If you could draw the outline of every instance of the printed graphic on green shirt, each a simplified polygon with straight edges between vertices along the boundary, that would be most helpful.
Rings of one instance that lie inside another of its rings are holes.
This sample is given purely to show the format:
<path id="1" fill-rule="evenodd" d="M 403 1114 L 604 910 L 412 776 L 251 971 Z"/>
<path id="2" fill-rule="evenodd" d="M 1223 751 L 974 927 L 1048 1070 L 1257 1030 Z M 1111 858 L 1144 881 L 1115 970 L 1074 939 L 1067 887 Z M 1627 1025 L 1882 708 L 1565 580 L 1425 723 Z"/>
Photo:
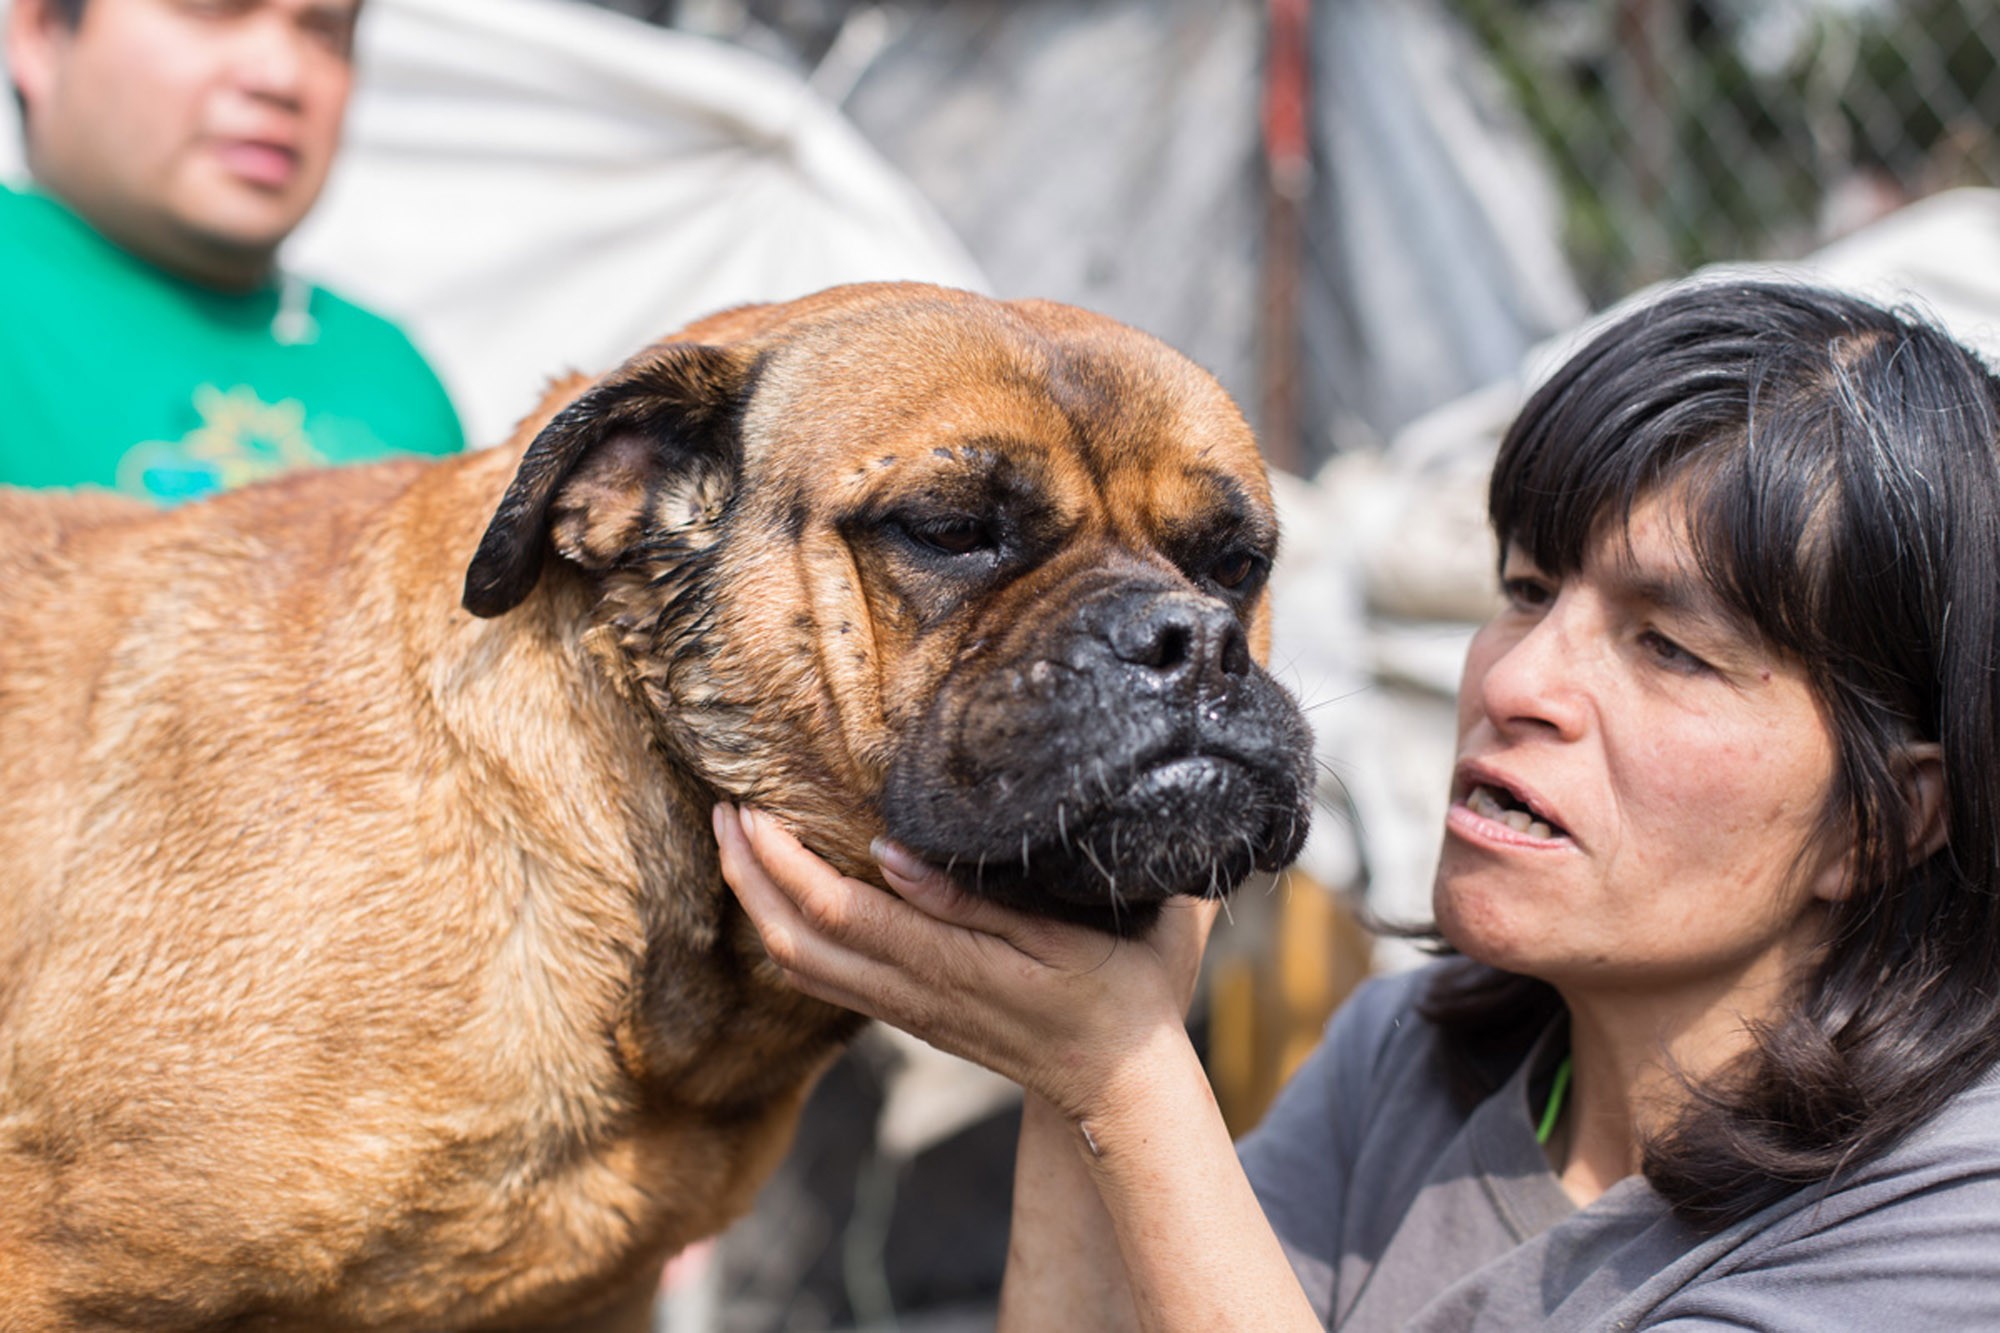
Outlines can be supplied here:
<path id="1" fill-rule="evenodd" d="M 195 389 L 192 403 L 202 423 L 177 441 L 146 441 L 129 450 L 119 461 L 116 486 L 122 492 L 172 504 L 298 469 L 329 462 L 315 447 L 306 430 L 306 406 L 295 398 L 267 404 L 247 385 L 223 391 L 210 384 Z"/>

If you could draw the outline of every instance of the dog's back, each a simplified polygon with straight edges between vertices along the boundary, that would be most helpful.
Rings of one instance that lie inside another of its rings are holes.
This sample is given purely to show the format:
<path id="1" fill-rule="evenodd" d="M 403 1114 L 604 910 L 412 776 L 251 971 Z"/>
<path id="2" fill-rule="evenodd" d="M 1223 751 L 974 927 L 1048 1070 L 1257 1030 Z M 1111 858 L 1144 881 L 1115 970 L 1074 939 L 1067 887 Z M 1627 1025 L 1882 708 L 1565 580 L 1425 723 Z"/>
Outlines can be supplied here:
<path id="1" fill-rule="evenodd" d="M 227 1263 L 210 1245 L 218 1221 L 234 1214 L 253 1233 L 282 1216 L 274 1201 L 211 1186 L 248 1161 L 283 1179 L 314 1166 L 283 1159 L 273 1109 L 311 1120 L 333 1108 L 312 1106 L 319 1075 L 306 1069 L 305 1046 L 354 1036 L 353 998 L 320 992 L 312 952 L 359 949 L 361 941 L 337 903 L 301 913 L 292 897 L 327 884 L 312 847 L 317 827 L 342 843 L 362 794 L 347 786 L 313 792 L 312 751 L 356 740 L 313 727 L 350 731 L 353 722 L 312 707 L 315 675 L 340 668 L 311 655 L 309 624 L 323 614 L 310 566 L 339 557 L 340 515 L 366 507 L 373 478 L 356 473 L 334 486 L 303 478 L 173 514 L 92 494 L 0 492 L 0 820 L 0 1293 L 0 1325 L 36 1327 L 90 1318 L 170 1325 L 239 1313 L 171 1275 L 198 1257 Z M 72 1269 L 125 1266 L 128 1290 L 154 1293 L 155 1304 L 96 1309 L 70 1304 Z M 243 762 L 278 747 L 296 750 L 306 769 L 275 787 L 267 776 L 293 767 Z M 271 806 L 326 805 L 327 818 L 268 819 Z M 297 673 L 297 692 L 267 688 L 278 671 Z M 237 966 L 252 951 L 269 959 L 252 972 Z"/>
<path id="2" fill-rule="evenodd" d="M 241 1318 L 418 1327 L 476 1320 L 478 1309 L 561 1310 L 620 1281 L 606 1260 L 658 1259 L 660 1210 L 633 1182 L 659 1166 L 611 1129 L 624 1076 L 604 1038 L 631 989 L 631 957 L 647 929 L 619 882 L 638 873 L 614 831 L 580 817 L 568 831 L 590 864 L 587 884 L 550 883 L 570 861 L 540 862 L 502 838 L 509 774 L 478 770 L 438 711 L 441 697 L 501 733 L 587 710 L 529 661 L 574 650 L 518 623 L 503 630 L 456 612 L 459 564 L 514 461 L 497 451 L 438 464 L 396 463 L 288 478 L 180 511 L 157 512 L 103 496 L 0 492 L 0 1004 L 0 1327 L 200 1327 Z M 592 784 L 624 781 L 643 799 L 643 740 L 633 750 L 541 756 L 574 774 L 583 806 L 613 806 Z M 737 1152 L 723 1144 L 687 1176 L 690 1192 L 736 1208 Z M 699 1123 L 678 1145 L 703 1149 Z"/>
<path id="3" fill-rule="evenodd" d="M 104 782 L 149 789 L 176 772 L 198 781 L 183 799 L 199 802 L 202 761 L 251 728 L 268 745 L 270 693 L 257 678 L 249 690 L 236 689 L 238 674 L 265 678 L 277 663 L 306 676 L 324 665 L 291 657 L 326 591 L 327 575 L 349 557 L 370 513 L 409 482 L 410 467 L 395 465 L 343 474 L 336 486 L 308 476 L 231 496 L 195 511 L 163 511 L 107 494 L 0 490 L 0 762 L 7 774 L 0 796 L 0 947 L 33 947 L 41 933 L 15 918 L 69 877 L 65 868 L 119 829 L 101 823 L 158 815 L 169 826 L 178 814 L 145 797 L 124 808 Z M 0 968 L 0 1024 L 7 1018 L 7 978 L 19 979 L 20 968 Z"/>

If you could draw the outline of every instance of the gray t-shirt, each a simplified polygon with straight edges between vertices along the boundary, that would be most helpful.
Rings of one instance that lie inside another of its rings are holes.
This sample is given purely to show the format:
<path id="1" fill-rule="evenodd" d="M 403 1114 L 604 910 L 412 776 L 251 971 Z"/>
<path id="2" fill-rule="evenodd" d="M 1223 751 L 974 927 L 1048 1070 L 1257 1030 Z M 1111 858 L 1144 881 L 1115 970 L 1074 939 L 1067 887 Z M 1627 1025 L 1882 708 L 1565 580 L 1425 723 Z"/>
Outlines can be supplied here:
<path id="1" fill-rule="evenodd" d="M 2000 1330 L 2000 1073 L 1992 1071 L 1889 1152 L 1832 1187 L 1804 1188 L 1737 1225 L 1706 1238 L 1681 1225 L 1642 1177 L 1628 1178 L 1580 1210 L 1565 1195 L 1534 1138 L 1529 1091 L 1544 1089 L 1560 1043 L 1545 1036 L 1505 1084 L 1467 1114 L 1448 1092 L 1435 1029 L 1414 1011 L 1434 968 L 1371 981 L 1337 1014 L 1320 1046 L 1240 1149 L 1243 1164 L 1313 1304 L 1329 1328 L 1354 1331 L 1715 1329 L 1798 1330 Z"/>

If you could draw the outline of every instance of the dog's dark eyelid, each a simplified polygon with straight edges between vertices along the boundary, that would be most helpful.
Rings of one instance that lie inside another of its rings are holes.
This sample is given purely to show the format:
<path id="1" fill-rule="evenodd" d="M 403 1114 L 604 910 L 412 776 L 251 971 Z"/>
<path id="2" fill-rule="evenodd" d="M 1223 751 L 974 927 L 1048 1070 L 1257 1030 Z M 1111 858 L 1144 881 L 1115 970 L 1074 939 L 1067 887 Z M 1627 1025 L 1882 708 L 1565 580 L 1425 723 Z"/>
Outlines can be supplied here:
<path id="1" fill-rule="evenodd" d="M 995 547 L 999 544 L 988 525 L 978 520 L 954 520 L 915 529 L 912 535 L 925 544 L 950 554 L 966 554 Z"/>
<path id="2" fill-rule="evenodd" d="M 909 545 L 931 553 L 952 557 L 998 552 L 1006 544 L 1001 525 L 994 519 L 967 514 L 898 513 L 887 516 L 880 524 L 881 528 Z"/>
<path id="3" fill-rule="evenodd" d="M 1269 556 L 1249 545 L 1235 545 L 1224 548 L 1189 571 L 1197 581 L 1208 581 L 1231 597 L 1241 597 L 1252 593 L 1262 586 L 1271 564 Z"/>

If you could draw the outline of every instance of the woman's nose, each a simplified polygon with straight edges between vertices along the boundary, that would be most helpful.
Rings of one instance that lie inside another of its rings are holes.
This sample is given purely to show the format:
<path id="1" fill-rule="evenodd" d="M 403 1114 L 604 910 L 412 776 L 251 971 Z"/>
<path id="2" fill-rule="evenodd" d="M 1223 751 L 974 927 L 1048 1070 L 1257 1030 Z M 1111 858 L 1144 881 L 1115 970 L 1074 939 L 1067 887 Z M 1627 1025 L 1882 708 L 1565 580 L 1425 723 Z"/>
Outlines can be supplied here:
<path id="1" fill-rule="evenodd" d="M 1510 626 L 1500 620 L 1482 630 L 1469 657 L 1465 689 L 1476 690 L 1481 707 L 1489 721 L 1503 732 L 1542 731 L 1568 740 L 1579 733 L 1588 713 L 1588 692 L 1575 613 L 1560 602 L 1527 626 Z"/>

